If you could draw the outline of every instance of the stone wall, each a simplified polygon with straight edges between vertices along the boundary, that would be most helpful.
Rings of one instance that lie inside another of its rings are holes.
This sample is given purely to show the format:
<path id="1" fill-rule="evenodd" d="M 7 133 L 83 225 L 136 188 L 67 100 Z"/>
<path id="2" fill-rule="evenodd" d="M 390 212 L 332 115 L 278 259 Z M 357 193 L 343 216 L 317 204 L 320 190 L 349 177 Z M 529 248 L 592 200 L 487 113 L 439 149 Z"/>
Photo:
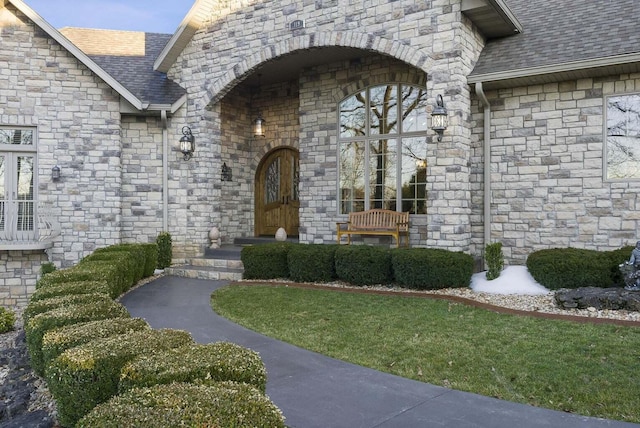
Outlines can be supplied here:
<path id="1" fill-rule="evenodd" d="M 491 104 L 491 178 L 492 182 L 491 215 L 491 238 L 493 242 L 502 242 L 505 255 L 510 264 L 524 264 L 529 253 L 540 249 L 570 247 L 609 250 L 635 244 L 640 226 L 639 200 L 636 181 L 607 181 L 604 176 L 603 157 L 604 114 L 605 96 L 640 91 L 640 75 L 623 75 L 493 91 L 485 93 Z M 473 116 L 474 144 L 473 162 L 477 171 L 473 176 L 473 240 L 475 251 L 482 251 L 482 141 L 483 115 L 476 102 Z"/>
<path id="2" fill-rule="evenodd" d="M 37 172 L 36 183 L 38 200 L 52 205 L 52 212 L 60 224 L 62 232 L 49 251 L 49 259 L 59 267 L 70 267 L 96 248 L 121 242 L 121 165 L 119 96 L 100 79 L 8 3 L 5 9 L 0 9 L 0 59 L 3 64 L 0 74 L 0 126 L 36 127 L 37 137 Z M 18 301 L 27 301 L 24 292 L 33 291 L 41 262 L 48 260 L 45 252 L 1 251 L 2 271 L 0 282 L 0 304 L 14 304 Z M 51 178 L 51 169 L 55 164 L 61 167 L 61 179 L 55 182 Z"/>

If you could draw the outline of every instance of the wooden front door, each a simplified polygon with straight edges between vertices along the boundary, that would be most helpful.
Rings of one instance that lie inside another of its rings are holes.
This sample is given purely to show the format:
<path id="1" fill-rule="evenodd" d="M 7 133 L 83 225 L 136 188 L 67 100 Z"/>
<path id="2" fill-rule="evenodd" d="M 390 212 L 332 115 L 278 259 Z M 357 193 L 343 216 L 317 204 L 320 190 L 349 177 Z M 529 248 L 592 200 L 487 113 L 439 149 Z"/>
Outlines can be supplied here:
<path id="1" fill-rule="evenodd" d="M 256 236 L 267 235 L 273 236 L 280 227 L 284 228 L 289 236 L 297 236 L 299 225 L 299 193 L 298 189 L 299 175 L 299 155 L 297 150 L 288 147 L 275 150 L 266 155 L 259 165 L 256 177 L 256 209 L 255 213 L 256 223 Z"/>

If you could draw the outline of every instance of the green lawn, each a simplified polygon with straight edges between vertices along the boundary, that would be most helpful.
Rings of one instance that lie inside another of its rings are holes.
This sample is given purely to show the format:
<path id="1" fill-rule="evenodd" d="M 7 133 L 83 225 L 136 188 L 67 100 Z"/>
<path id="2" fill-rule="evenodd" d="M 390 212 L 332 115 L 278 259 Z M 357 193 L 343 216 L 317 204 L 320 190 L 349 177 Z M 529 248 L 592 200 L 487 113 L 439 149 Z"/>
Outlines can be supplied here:
<path id="1" fill-rule="evenodd" d="M 502 399 L 586 415 L 640 423 L 640 408 L 638 401 L 640 386 L 640 328 L 576 323 L 500 314 L 447 301 L 401 296 L 385 296 L 349 293 L 330 290 L 313 290 L 282 286 L 236 286 L 219 289 L 212 296 L 212 305 L 219 314 L 260 333 L 336 358 L 416 380 Z"/>

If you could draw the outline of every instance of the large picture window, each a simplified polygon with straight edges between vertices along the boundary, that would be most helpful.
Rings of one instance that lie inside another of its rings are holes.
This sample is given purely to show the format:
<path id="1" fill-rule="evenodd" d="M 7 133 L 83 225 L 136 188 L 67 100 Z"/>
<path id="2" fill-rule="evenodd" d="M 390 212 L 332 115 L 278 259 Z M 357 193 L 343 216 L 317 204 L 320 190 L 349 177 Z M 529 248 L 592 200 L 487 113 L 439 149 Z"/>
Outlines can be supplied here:
<path id="1" fill-rule="evenodd" d="M 374 208 L 381 208 L 417 214 L 426 214 L 426 133 L 427 129 L 426 90 L 420 87 L 396 83 L 370 87 L 346 98 L 339 105 L 339 193 L 340 210 L 342 214 Z"/>
<path id="2" fill-rule="evenodd" d="M 640 179 L 640 94 L 629 94 L 608 97 L 606 101 L 606 179 Z"/>

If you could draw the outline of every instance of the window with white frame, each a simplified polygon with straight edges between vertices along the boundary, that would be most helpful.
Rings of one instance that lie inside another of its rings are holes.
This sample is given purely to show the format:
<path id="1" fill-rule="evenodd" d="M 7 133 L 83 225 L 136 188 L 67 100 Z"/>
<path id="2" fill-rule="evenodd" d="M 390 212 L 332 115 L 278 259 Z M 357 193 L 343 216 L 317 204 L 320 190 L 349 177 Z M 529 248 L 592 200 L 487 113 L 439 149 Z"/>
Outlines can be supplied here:
<path id="1" fill-rule="evenodd" d="M 36 149 L 36 133 L 34 128 L 6 127 L 0 127 L 0 240 L 28 241 L 35 239 L 37 224 L 35 213 L 35 201 Z"/>
<path id="2" fill-rule="evenodd" d="M 342 100 L 339 105 L 339 212 L 343 214 L 375 208 L 381 208 L 417 214 L 426 214 L 426 136 L 427 127 L 426 90 L 422 87 L 398 83 L 390 83 L 367 88 Z"/>
<path id="3" fill-rule="evenodd" d="M 607 97 L 606 102 L 606 151 L 605 155 L 606 163 L 606 179 L 640 179 L 640 94 L 627 94 Z"/>

